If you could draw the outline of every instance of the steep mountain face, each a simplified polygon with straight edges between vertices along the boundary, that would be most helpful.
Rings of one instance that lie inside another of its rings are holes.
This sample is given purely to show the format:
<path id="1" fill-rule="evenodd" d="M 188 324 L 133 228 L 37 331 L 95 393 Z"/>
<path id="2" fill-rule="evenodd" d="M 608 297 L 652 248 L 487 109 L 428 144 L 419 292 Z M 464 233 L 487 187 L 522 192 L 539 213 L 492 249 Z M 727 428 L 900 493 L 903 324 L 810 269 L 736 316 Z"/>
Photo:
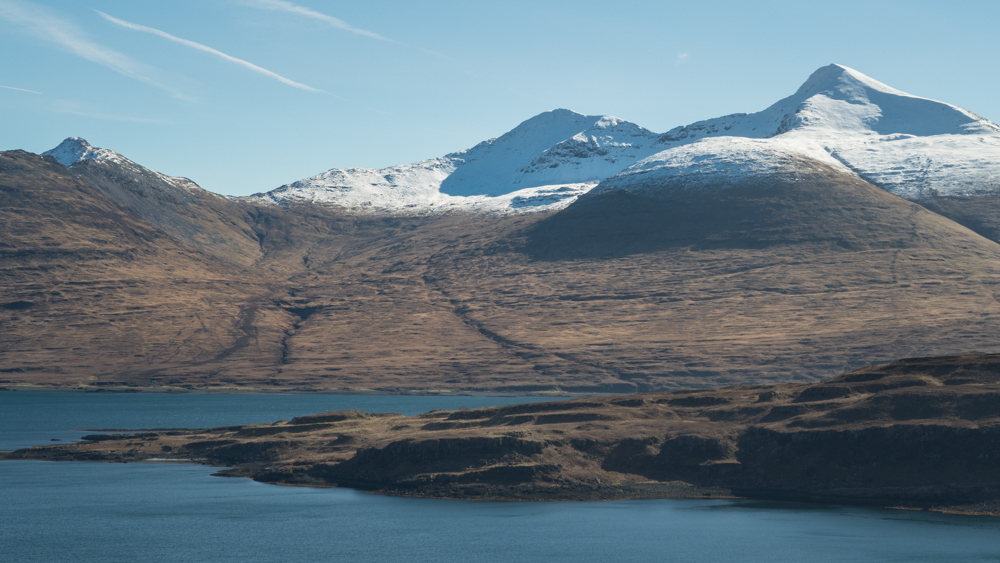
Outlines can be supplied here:
<path id="1" fill-rule="evenodd" d="M 564 207 L 599 182 L 654 152 L 652 146 L 658 135 L 629 122 L 606 116 L 587 116 L 561 109 L 538 115 L 498 138 L 485 141 L 470 149 L 427 161 L 383 169 L 358 169 L 334 170 L 284 186 L 266 194 L 256 196 L 257 200 L 279 203 L 308 202 L 362 211 L 409 214 L 453 210 L 510 213 L 553 210 Z"/>
<path id="2" fill-rule="evenodd" d="M 348 213 L 324 206 L 239 204 L 252 222 L 263 255 L 250 269 L 219 259 L 177 239 L 50 159 L 19 153 L 9 157 L 26 165 L 0 169 L 0 185 L 12 188 L 1 209 L 11 233 L 1 271 L 6 298 L 0 314 L 0 382 L 123 387 L 321 389 L 400 391 L 626 391 L 689 388 L 731 383 L 815 380 L 858 365 L 906 356 L 994 349 L 1000 314 L 992 289 L 1000 271 L 1000 247 L 945 219 L 823 163 L 788 158 L 798 177 L 719 190 L 662 190 L 656 197 L 624 191 L 588 196 L 559 213 L 392 216 Z M 97 223 L 75 207 L 78 193 L 124 225 Z M 126 245 L 115 241 L 135 231 L 151 239 Z"/>
<path id="3" fill-rule="evenodd" d="M 464 238 L 483 243 L 522 227 L 521 217 L 446 216 L 435 219 L 350 216 L 325 208 L 240 205 L 259 237 L 262 257 L 248 268 L 196 248 L 140 217 L 137 210 L 115 198 L 116 190 L 99 189 L 52 158 L 13 150 L 0 154 L 0 359 L 0 385 L 37 384 L 88 388 L 153 387 L 211 389 L 226 388 L 380 390 L 477 390 L 545 389 L 626 390 L 635 388 L 600 370 L 583 381 L 573 363 L 541 378 L 533 366 L 541 359 L 561 360 L 545 353 L 528 355 L 504 345 L 470 325 L 440 291 L 420 277 L 428 258 Z"/>
<path id="4" fill-rule="evenodd" d="M 68 168 L 78 180 L 92 186 L 108 198 L 126 207 L 137 217 L 157 227 L 174 238 L 213 256 L 242 265 L 249 265 L 261 257 L 259 242 L 245 210 L 232 201 L 203 189 L 189 179 L 172 177 L 147 169 L 112 151 L 91 146 L 87 141 L 76 137 L 66 139 L 57 147 L 42 154 L 51 156 Z"/>
<path id="5" fill-rule="evenodd" d="M 815 74 L 798 94 L 757 115 L 729 117 L 674 131 L 657 142 L 672 146 L 611 177 L 567 207 L 528 228 L 521 249 L 533 262 L 512 261 L 499 278 L 496 266 L 462 269 L 464 279 L 477 278 L 473 286 L 504 288 L 477 294 L 489 329 L 518 325 L 522 342 L 546 342 L 548 349 L 613 370 L 641 387 L 650 383 L 633 364 L 673 374 L 671 380 L 732 382 L 756 369 L 756 378 L 819 375 L 825 365 L 851 366 L 854 358 L 890 358 L 920 354 L 943 343 L 942 336 L 962 327 L 928 331 L 920 317 L 945 323 L 956 311 L 942 315 L 966 290 L 978 295 L 976 308 L 993 309 L 991 283 L 998 246 L 967 229 L 871 183 L 835 156 L 834 146 L 847 147 L 860 138 L 875 155 L 900 131 L 928 134 L 923 141 L 936 142 L 946 137 L 994 138 L 994 126 L 951 106 L 905 96 L 843 67 L 828 67 Z M 539 286 L 553 288 L 523 323 L 497 307 L 543 270 L 541 262 L 554 265 Z M 949 202 L 990 202 L 993 196 L 950 196 Z M 588 308 L 585 321 L 568 302 Z M 556 327 L 579 318 L 579 330 Z M 876 100 L 884 107 L 875 109 L 861 98 Z M 572 338 L 575 349 L 559 349 Z M 953 192 L 965 185 L 956 180 Z M 963 347 L 957 339 L 947 346 Z M 627 319 L 627 330 L 616 320 Z"/>

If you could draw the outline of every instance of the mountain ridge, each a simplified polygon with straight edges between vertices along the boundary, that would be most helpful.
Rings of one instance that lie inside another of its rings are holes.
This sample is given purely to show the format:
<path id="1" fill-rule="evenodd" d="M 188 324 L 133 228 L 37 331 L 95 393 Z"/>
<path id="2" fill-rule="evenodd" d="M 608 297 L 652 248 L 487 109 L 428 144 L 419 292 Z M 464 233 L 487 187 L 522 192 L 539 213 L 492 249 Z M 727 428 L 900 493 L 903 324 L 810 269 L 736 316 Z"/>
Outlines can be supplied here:
<path id="1" fill-rule="evenodd" d="M 994 195 L 1000 175 L 1000 127 L 960 107 L 900 92 L 843 65 L 830 65 L 815 71 L 796 93 L 754 114 L 738 114 L 707 120 L 669 131 L 656 142 L 662 150 L 605 181 L 599 190 L 635 187 L 660 174 L 665 179 L 683 178 L 687 187 L 714 182 L 714 174 L 706 175 L 702 161 L 713 163 L 715 176 L 748 177 L 782 168 L 781 162 L 794 153 L 856 174 L 861 178 L 893 194 L 918 202 L 936 196 Z"/>
<path id="2" fill-rule="evenodd" d="M 417 215 L 442 212 L 519 213 L 558 211 L 600 185 L 599 191 L 635 187 L 635 178 L 648 178 L 662 172 L 672 177 L 684 177 L 689 188 L 705 178 L 703 160 L 725 168 L 727 177 L 753 176 L 776 166 L 788 156 L 812 159 L 854 174 L 884 190 L 916 202 L 937 198 L 1000 194 L 1000 126 L 958 106 L 905 93 L 843 65 L 831 64 L 814 71 L 795 93 L 758 112 L 733 114 L 680 126 L 660 135 L 627 121 L 608 116 L 586 115 L 563 109 L 540 113 L 500 136 L 438 158 L 380 169 L 360 168 L 334 169 L 266 192 L 235 199 L 277 205 L 307 203 L 378 215 Z M 83 139 L 70 138 L 47 153 L 71 167 L 88 160 L 128 167 L 135 164 L 114 152 L 89 146 Z M 162 181 L 194 191 L 201 189 L 190 180 L 154 173 Z"/>
<path id="3" fill-rule="evenodd" d="M 92 186 L 113 201 L 127 208 L 138 217 L 162 230 L 174 238 L 213 256 L 248 266 L 260 258 L 261 252 L 258 238 L 245 211 L 236 202 L 202 188 L 188 178 L 172 177 L 146 168 L 111 150 L 94 147 L 81 137 L 69 137 L 58 146 L 42 154 L 56 160 L 81 181 Z"/>
<path id="4" fill-rule="evenodd" d="M 482 142 L 471 148 L 421 162 L 378 169 L 352 168 L 331 170 L 250 198 L 272 203 L 307 202 L 337 206 L 355 211 L 415 213 L 462 210 L 477 212 L 508 213 L 555 210 L 564 207 L 604 178 L 651 153 L 650 146 L 657 135 L 634 124 L 609 116 L 588 116 L 560 108 L 530 118 L 503 135 Z"/>
<path id="5" fill-rule="evenodd" d="M 843 65 L 832 64 L 814 71 L 795 93 L 756 113 L 731 115 L 700 121 L 658 135 L 627 121 L 560 110 L 539 114 L 499 137 L 437 159 L 382 169 L 335 169 L 255 196 L 257 200 L 278 204 L 303 201 L 339 207 L 356 212 L 416 214 L 459 210 L 494 213 L 513 213 L 560 210 L 601 183 L 602 191 L 629 184 L 628 175 L 649 175 L 659 168 L 681 176 L 692 162 L 708 159 L 727 164 L 729 176 L 752 176 L 771 161 L 768 153 L 803 156 L 850 172 L 891 193 L 916 201 L 942 196 L 994 195 L 1000 188 L 1000 126 L 958 106 L 905 93 Z M 702 175 L 695 165 L 689 186 Z M 512 152 L 512 140 L 525 147 Z"/>

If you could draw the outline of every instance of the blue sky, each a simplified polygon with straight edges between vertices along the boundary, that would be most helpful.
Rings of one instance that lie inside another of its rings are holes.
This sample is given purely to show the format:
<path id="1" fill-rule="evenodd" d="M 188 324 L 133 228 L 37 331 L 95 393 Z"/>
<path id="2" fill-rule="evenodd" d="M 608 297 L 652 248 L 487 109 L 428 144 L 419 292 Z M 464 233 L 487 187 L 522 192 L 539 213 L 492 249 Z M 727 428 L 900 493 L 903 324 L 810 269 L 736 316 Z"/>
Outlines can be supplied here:
<path id="1" fill-rule="evenodd" d="M 535 114 L 562 106 L 582 113 L 616 115 L 658 132 L 698 120 L 731 113 L 757 111 L 794 92 L 815 68 L 834 62 L 845 64 L 901 90 L 959 105 L 995 121 L 1000 121 L 1000 79 L 995 62 L 1000 54 L 1000 2 L 876 1 L 801 2 L 544 1 L 462 2 L 455 1 L 191 0 L 152 2 L 129 0 L 0 0 L 0 148 L 43 152 L 69 136 L 80 136 L 166 174 L 186 176 L 214 192 L 242 195 L 263 191 L 333 168 L 389 166 L 439 156 L 502 134 Z"/>

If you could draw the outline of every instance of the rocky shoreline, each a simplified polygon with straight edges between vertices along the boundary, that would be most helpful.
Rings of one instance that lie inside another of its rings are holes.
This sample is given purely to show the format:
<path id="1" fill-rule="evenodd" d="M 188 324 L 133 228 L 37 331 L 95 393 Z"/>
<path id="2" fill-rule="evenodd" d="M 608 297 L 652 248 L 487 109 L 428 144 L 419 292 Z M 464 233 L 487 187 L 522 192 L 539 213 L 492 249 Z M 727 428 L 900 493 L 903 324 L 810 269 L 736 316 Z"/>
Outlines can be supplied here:
<path id="1" fill-rule="evenodd" d="M 217 474 L 283 485 L 349 487 L 390 495 L 492 500 L 603 500 L 633 498 L 760 498 L 1000 515 L 1000 355 L 968 355 L 908 360 L 857 370 L 822 383 L 732 387 L 709 390 L 591 398 L 456 411 L 436 411 L 414 416 L 344 411 L 297 417 L 290 421 L 199 430 L 181 430 L 89 435 L 78 443 L 35 447 L 2 454 L 4 459 L 122 462 L 172 461 L 230 467 Z"/>

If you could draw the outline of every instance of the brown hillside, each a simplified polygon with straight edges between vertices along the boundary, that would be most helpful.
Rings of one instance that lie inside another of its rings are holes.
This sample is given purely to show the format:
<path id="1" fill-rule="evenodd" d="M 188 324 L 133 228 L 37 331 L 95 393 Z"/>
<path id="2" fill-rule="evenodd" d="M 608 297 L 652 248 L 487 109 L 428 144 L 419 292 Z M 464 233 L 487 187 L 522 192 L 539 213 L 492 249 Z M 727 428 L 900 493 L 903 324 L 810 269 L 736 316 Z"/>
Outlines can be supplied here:
<path id="1" fill-rule="evenodd" d="M 995 350 L 1000 310 L 993 294 L 1000 274 L 1000 247 L 951 221 L 854 179 L 821 172 L 798 181 L 655 198 L 631 194 L 583 198 L 562 212 L 507 217 L 458 214 L 412 217 L 352 215 L 316 206 L 282 208 L 218 200 L 210 207 L 149 184 L 121 200 L 113 189 L 44 158 L 17 151 L 2 154 L 0 174 L 0 278 L 5 296 L 0 314 L 0 382 L 33 384 L 408 391 L 492 390 L 617 392 L 816 379 L 853 367 L 905 356 Z M 205 227 L 205 238 L 180 232 Z M 233 235 L 232 246 L 210 242 Z M 150 202 L 140 210 L 132 199 Z"/>
<path id="2" fill-rule="evenodd" d="M 243 336 L 241 327 L 248 319 L 239 303 L 248 297 L 267 291 L 254 274 L 203 255 L 132 215 L 92 187 L 80 182 L 53 159 L 19 151 L 0 153 L 0 284 L 3 288 L 0 309 L 0 380 L 67 385 L 98 383 L 110 374 L 150 384 L 136 374 L 166 365 L 193 364 L 223 355 Z M 264 317 L 254 319 L 259 333 L 269 330 Z"/>

